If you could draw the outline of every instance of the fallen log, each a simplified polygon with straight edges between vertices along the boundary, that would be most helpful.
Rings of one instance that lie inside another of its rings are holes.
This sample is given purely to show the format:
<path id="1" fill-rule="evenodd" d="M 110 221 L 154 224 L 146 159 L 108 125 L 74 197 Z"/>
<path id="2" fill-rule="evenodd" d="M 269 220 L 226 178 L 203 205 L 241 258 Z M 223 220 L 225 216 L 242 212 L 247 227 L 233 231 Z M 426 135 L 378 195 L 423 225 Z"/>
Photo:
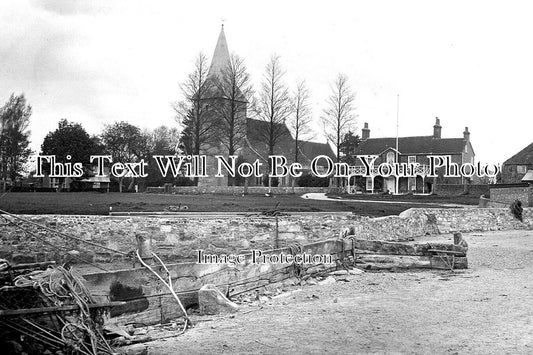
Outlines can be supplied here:
<path id="1" fill-rule="evenodd" d="M 467 257 L 445 256 L 421 256 L 399 255 L 366 254 L 365 254 L 358 256 L 355 261 L 363 266 L 364 268 L 377 270 L 397 268 L 402 269 L 416 269 L 420 268 L 443 269 L 464 269 L 468 267 L 467 261 Z"/>
<path id="2" fill-rule="evenodd" d="M 466 256 L 467 248 L 461 245 L 457 245 L 446 243 L 405 243 L 370 240 L 364 240 L 352 238 L 347 238 L 343 240 L 344 246 L 344 250 L 354 250 L 356 254 L 372 254 L 395 255 L 429 256 L 435 254 L 430 250 L 449 251 L 454 252 L 458 256 Z"/>

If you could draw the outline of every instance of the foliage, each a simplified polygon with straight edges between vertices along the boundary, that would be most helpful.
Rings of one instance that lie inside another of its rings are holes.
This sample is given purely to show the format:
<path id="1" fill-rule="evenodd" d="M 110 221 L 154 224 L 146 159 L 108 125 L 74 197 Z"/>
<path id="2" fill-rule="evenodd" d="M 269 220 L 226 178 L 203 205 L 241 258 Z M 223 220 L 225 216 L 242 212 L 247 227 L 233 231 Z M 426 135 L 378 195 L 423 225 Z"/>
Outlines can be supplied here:
<path id="1" fill-rule="evenodd" d="M 26 100 L 23 94 L 16 96 L 12 94 L 4 106 L 0 108 L 0 173 L 5 187 L 6 179 L 11 179 L 12 183 L 24 170 L 24 165 L 27 161 L 31 151 L 29 147 L 29 134 L 28 127 L 32 111 L 31 106 L 27 105 Z"/>
<path id="2" fill-rule="evenodd" d="M 105 147 L 106 154 L 110 154 L 113 158 L 113 162 L 129 163 L 138 162 L 142 159 L 147 159 L 149 154 L 149 141 L 147 135 L 142 133 L 138 127 L 124 121 L 120 121 L 110 125 L 106 125 L 102 134 L 102 141 Z M 132 190 L 135 179 L 136 178 L 132 177 L 131 178 L 128 190 Z M 119 191 L 122 192 L 122 183 L 123 177 L 119 177 Z"/>
<path id="3" fill-rule="evenodd" d="M 149 159 L 149 164 L 146 170 L 147 176 L 144 180 L 144 184 L 147 186 L 161 186 L 167 183 L 172 183 L 177 184 L 177 180 L 170 174 L 164 177 L 161 174 L 153 158 L 154 155 L 176 155 L 178 149 L 180 133 L 177 128 L 171 128 L 164 126 L 160 126 L 151 131 L 147 131 L 143 133 L 147 138 L 148 153 Z M 187 185 L 179 185 L 182 186 L 189 186 Z"/>
<path id="4" fill-rule="evenodd" d="M 321 178 L 314 175 L 315 174 L 306 173 L 308 174 L 304 174 L 296 180 L 297 185 L 301 187 L 328 187 L 329 185 L 329 178 L 325 177 L 326 178 Z"/>
<path id="5" fill-rule="evenodd" d="M 80 162 L 85 165 L 90 163 L 90 156 L 102 153 L 102 145 L 97 137 L 91 137 L 79 123 L 70 122 L 66 119 L 61 119 L 56 130 L 49 132 L 46 136 L 41 146 L 41 155 L 56 155 L 56 162 Z M 67 155 L 71 156 L 70 160 L 65 159 Z"/>
<path id="6" fill-rule="evenodd" d="M 135 162 L 147 157 L 148 153 L 148 140 L 146 135 L 142 134 L 140 128 L 124 121 L 120 121 L 110 125 L 106 125 L 101 136 L 105 148 L 105 152 L 113 156 L 113 162 Z"/>
<path id="7" fill-rule="evenodd" d="M 339 161 L 347 163 L 350 165 L 356 165 L 357 161 L 355 157 L 356 151 L 359 145 L 361 140 L 359 135 L 355 135 L 350 129 L 344 136 L 340 144 L 340 149 L 339 149 L 341 156 Z"/>

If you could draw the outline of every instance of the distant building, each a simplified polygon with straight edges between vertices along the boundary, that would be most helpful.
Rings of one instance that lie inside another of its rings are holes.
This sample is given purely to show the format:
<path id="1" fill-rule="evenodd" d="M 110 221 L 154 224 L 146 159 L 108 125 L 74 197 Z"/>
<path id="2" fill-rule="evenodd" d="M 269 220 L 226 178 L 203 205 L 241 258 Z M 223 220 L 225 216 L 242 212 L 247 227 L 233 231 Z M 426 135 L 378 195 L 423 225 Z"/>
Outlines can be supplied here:
<path id="1" fill-rule="evenodd" d="M 470 132 L 466 126 L 462 138 L 441 138 L 442 125 L 437 117 L 433 129 L 433 135 L 423 136 L 399 137 L 396 150 L 396 137 L 378 138 L 370 138 L 370 130 L 367 122 L 363 125 L 361 142 L 356 151 L 355 155 L 378 155 L 375 166 L 384 162 L 391 163 L 409 163 L 413 162 L 422 165 L 429 164 L 427 155 L 451 155 L 451 162 L 460 165 L 467 163 L 474 164 L 475 154 L 470 139 Z M 399 193 L 404 192 L 431 192 L 433 187 L 436 182 L 448 184 L 463 184 L 467 182 L 465 178 L 460 177 L 438 178 L 428 178 L 422 173 L 414 177 L 402 177 L 398 179 L 392 176 L 384 178 L 380 176 L 366 178 L 363 189 L 367 191 Z"/>
<path id="2" fill-rule="evenodd" d="M 518 183 L 523 182 L 524 178 L 529 171 L 533 170 L 533 143 L 532 143 L 516 154 L 504 162 L 502 168 L 501 175 L 502 179 L 502 183 Z M 531 173 L 526 179 L 530 179 Z"/>
<path id="3" fill-rule="evenodd" d="M 245 135 L 243 144 L 236 153 L 242 161 L 250 163 L 259 160 L 262 164 L 262 169 L 265 173 L 268 168 L 268 146 L 260 134 L 266 130 L 267 122 L 260 120 L 249 118 L 247 114 L 247 100 L 243 97 L 238 103 L 238 116 L 241 124 L 245 125 Z M 215 177 L 218 166 L 214 156 L 219 155 L 227 157 L 228 153 L 222 144 L 215 142 L 210 142 L 210 144 L 202 149 L 201 154 L 207 156 L 207 177 L 199 178 L 198 186 L 228 186 L 228 177 Z M 335 155 L 329 144 L 298 140 L 299 160 L 305 170 L 308 170 L 312 159 L 319 155 L 325 155 L 335 160 Z M 213 78 L 221 74 L 223 70 L 230 62 L 230 57 L 223 26 L 215 48 L 207 78 Z M 289 164 L 294 162 L 295 152 L 295 141 L 287 125 L 281 124 L 279 131 L 284 132 L 275 147 L 274 155 L 285 155 Z M 266 176 L 248 178 L 244 181 L 236 181 L 238 185 L 259 186 L 267 184 Z M 214 101 L 226 100 L 214 88 L 204 103 L 209 104 Z M 277 186 L 290 186 L 289 176 L 276 180 Z"/>

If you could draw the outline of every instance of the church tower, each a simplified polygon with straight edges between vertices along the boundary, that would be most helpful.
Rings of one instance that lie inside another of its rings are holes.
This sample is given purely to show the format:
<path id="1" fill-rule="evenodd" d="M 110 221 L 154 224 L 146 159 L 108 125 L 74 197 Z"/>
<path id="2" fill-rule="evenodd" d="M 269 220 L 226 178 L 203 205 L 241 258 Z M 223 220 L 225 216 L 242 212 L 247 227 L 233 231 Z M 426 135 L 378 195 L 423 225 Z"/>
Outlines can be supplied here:
<path id="1" fill-rule="evenodd" d="M 224 24 L 222 26 L 215 49 L 212 59 L 208 75 L 208 77 L 221 76 L 224 68 L 228 66 L 230 62 L 230 57 L 227 43 L 224 31 Z"/>
<path id="2" fill-rule="evenodd" d="M 227 146 L 222 142 L 228 137 L 224 137 L 225 133 L 224 127 L 225 123 L 224 116 L 230 100 L 223 87 L 227 86 L 224 76 L 228 74 L 228 69 L 231 65 L 231 60 L 224 30 L 224 24 L 221 29 L 215 48 L 205 83 L 209 86 L 207 97 L 201 99 L 204 103 L 212 108 L 209 113 L 214 121 L 218 126 L 218 139 L 214 139 L 202 149 L 201 154 L 206 156 L 206 172 L 208 176 L 199 179 L 198 186 L 202 187 L 223 186 L 228 186 L 229 182 L 234 181 L 227 176 L 221 177 L 214 177 L 218 171 L 218 162 L 214 155 L 222 156 L 229 161 Z M 246 109 L 247 103 L 245 98 L 239 91 L 240 99 L 231 101 L 238 107 L 238 120 L 246 125 Z M 226 175 L 225 169 L 221 172 Z M 240 152 L 235 152 L 232 154 L 237 154 Z"/>

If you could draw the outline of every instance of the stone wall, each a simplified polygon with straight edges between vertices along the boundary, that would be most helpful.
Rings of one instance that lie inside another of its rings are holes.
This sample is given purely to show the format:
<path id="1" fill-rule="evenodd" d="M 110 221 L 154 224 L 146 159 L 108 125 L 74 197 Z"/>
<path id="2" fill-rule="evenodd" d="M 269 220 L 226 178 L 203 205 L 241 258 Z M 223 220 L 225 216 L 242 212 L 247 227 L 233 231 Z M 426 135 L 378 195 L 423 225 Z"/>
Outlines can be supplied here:
<path id="1" fill-rule="evenodd" d="M 533 229 L 533 208 L 524 208 L 524 222 L 520 222 L 513 217 L 508 208 L 487 208 L 429 209 L 410 209 L 397 216 L 374 218 L 356 216 L 345 213 L 302 213 L 276 218 L 259 216 L 210 216 L 190 218 L 166 217 L 145 217 L 34 215 L 22 217 L 81 239 L 127 253 L 136 250 L 135 238 L 138 233 L 152 239 L 153 249 L 167 261 L 195 260 L 197 250 L 202 249 L 211 253 L 238 253 L 256 249 L 266 250 L 276 247 L 284 247 L 296 243 L 304 244 L 337 237 L 348 232 L 362 239 L 395 241 L 430 234 L 447 233 L 453 231 L 473 231 L 515 229 Z M 123 255 L 65 238 L 36 226 L 18 222 L 27 232 L 21 230 L 3 220 L 0 224 L 0 257 L 19 263 L 51 260 L 64 261 L 63 257 L 68 251 L 77 250 L 79 259 L 98 262 L 124 261 Z"/>
<path id="2" fill-rule="evenodd" d="M 302 194 L 315 192 L 320 193 L 327 193 L 340 191 L 339 189 L 334 187 L 273 187 L 269 189 L 268 187 L 256 186 L 245 187 L 243 186 L 175 186 L 167 188 L 161 187 L 148 187 L 146 190 L 147 193 L 161 193 L 184 194 L 215 194 L 238 195 L 242 195 L 243 193 L 250 194 L 264 194 L 270 192 L 274 194 Z"/>
<path id="3" fill-rule="evenodd" d="M 463 194 L 467 194 L 480 196 L 489 193 L 489 185 L 485 184 L 436 184 L 432 191 L 438 195 L 447 196 L 455 196 Z"/>
<path id="4" fill-rule="evenodd" d="M 525 206 L 533 207 L 533 186 L 526 184 L 510 184 L 506 185 L 500 184 L 502 185 L 495 185 L 491 186 L 490 191 L 490 199 L 492 202 L 510 204 L 516 200 L 520 200 L 523 204 Z"/>
<path id="5" fill-rule="evenodd" d="M 483 208 L 509 208 L 511 204 L 507 203 L 504 203 L 493 201 L 489 198 L 483 197 L 485 196 L 480 196 L 478 207 Z"/>

